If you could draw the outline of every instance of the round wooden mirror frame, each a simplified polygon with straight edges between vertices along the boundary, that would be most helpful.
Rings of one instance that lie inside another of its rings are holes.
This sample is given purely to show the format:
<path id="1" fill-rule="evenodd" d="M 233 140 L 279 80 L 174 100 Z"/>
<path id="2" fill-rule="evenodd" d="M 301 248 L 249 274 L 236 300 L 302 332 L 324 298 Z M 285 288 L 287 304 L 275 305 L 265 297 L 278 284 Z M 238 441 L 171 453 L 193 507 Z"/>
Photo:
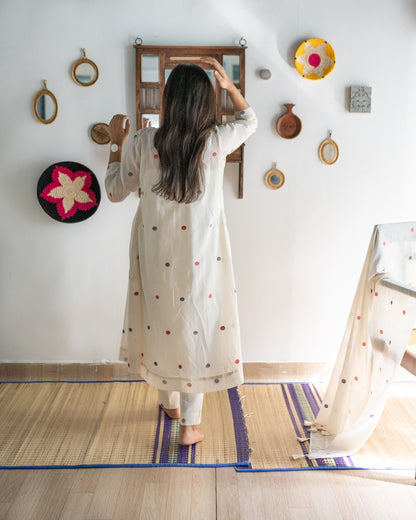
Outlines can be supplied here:
<path id="1" fill-rule="evenodd" d="M 33 100 L 33 112 L 35 117 L 40 123 L 45 124 L 50 124 L 56 119 L 58 111 L 58 106 L 57 99 L 51 91 L 47 89 L 47 83 L 44 79 L 44 88 L 36 93 Z M 37 104 L 39 100 L 43 95 L 47 95 L 51 98 L 54 105 L 54 111 L 51 117 L 46 120 L 41 117 L 38 112 L 37 108 Z"/>
<path id="2" fill-rule="evenodd" d="M 325 164 L 326 164 L 330 165 L 336 162 L 339 156 L 339 152 L 338 145 L 331 139 L 332 133 L 330 130 L 329 134 L 329 138 L 325 140 L 320 144 L 319 151 L 319 157 L 321 161 Z M 333 147 L 335 152 L 334 157 L 331 161 L 325 158 L 324 154 L 324 150 L 326 146 L 331 146 Z"/>
<path id="3" fill-rule="evenodd" d="M 283 173 L 279 170 L 276 168 L 268 171 L 265 176 L 265 184 L 271 189 L 275 190 L 279 189 L 284 185 L 285 181 L 285 177 Z M 280 177 L 280 181 L 278 184 L 274 184 L 271 180 L 274 175 L 276 175 Z"/>
<path id="4" fill-rule="evenodd" d="M 83 58 L 80 59 L 75 62 L 74 63 L 72 67 L 72 77 L 75 83 L 76 83 L 81 86 L 87 87 L 92 85 L 95 84 L 98 79 L 99 75 L 99 71 L 97 65 L 92 61 L 87 58 L 86 57 L 86 53 L 85 49 L 82 49 L 83 53 Z M 79 65 L 83 64 L 85 63 L 91 65 L 93 68 L 95 73 L 93 79 L 89 82 L 86 83 L 84 82 L 79 81 L 76 75 L 76 70 Z"/>

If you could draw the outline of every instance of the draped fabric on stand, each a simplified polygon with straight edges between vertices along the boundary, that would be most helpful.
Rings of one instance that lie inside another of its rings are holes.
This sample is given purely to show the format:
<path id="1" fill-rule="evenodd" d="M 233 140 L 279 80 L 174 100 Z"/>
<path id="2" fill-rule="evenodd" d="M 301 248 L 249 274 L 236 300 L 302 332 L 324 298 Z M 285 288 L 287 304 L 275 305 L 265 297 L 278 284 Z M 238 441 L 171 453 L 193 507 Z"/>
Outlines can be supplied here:
<path id="1" fill-rule="evenodd" d="M 360 449 L 373 432 L 381 416 L 394 375 L 402 360 L 413 327 L 416 322 L 416 222 L 375 225 L 342 343 L 321 408 L 311 429 L 309 458 L 342 457 L 353 454 Z"/>

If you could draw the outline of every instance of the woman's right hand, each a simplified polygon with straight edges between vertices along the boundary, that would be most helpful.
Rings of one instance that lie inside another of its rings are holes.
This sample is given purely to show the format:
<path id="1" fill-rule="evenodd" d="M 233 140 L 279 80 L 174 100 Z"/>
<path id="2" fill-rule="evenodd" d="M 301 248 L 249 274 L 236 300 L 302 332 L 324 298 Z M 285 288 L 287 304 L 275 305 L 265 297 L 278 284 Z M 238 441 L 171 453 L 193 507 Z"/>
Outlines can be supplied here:
<path id="1" fill-rule="evenodd" d="M 222 89 L 228 90 L 232 90 L 235 86 L 228 76 L 225 70 L 219 62 L 215 58 L 211 57 L 201 57 L 201 62 L 207 63 L 213 67 L 214 75 L 219 85 Z"/>

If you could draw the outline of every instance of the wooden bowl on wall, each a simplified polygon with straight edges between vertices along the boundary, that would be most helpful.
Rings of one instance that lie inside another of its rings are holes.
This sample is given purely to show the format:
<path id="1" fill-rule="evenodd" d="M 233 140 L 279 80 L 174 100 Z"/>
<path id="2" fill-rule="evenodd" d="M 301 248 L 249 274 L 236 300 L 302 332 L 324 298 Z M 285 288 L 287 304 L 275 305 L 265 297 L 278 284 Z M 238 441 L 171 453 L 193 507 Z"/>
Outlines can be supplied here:
<path id="1" fill-rule="evenodd" d="M 277 131 L 280 136 L 287 139 L 291 139 L 297 137 L 301 131 L 302 127 L 302 123 L 298 116 L 294 115 L 292 111 L 294 104 L 285 104 L 288 110 L 287 113 L 280 117 L 277 122 Z"/>

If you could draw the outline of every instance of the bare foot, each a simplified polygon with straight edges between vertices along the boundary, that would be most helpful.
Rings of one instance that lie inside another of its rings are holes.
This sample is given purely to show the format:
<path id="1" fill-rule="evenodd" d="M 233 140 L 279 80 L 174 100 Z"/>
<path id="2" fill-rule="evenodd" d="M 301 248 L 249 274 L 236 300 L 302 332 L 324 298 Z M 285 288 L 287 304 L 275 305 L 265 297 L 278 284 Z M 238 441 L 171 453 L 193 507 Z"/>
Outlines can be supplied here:
<path id="1" fill-rule="evenodd" d="M 200 442 L 204 439 L 204 433 L 198 430 L 195 425 L 187 426 L 180 425 L 180 429 L 178 439 L 178 443 L 186 446 L 194 444 Z"/>
<path id="2" fill-rule="evenodd" d="M 167 409 L 161 405 L 160 405 L 163 411 L 172 419 L 179 419 L 180 417 L 180 408 L 171 409 Z"/>

